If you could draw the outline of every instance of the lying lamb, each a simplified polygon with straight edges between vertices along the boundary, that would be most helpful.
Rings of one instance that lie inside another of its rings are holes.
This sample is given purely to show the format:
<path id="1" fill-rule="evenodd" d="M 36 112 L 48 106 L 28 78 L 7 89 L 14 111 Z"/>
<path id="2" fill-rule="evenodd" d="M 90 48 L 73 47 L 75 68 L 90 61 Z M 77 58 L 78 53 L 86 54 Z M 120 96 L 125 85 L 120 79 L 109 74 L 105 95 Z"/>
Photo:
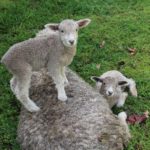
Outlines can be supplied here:
<path id="1" fill-rule="evenodd" d="M 96 81 L 96 85 L 99 90 L 100 93 L 107 99 L 111 109 L 114 105 L 118 105 L 116 106 L 119 107 L 123 106 L 128 95 L 127 91 L 126 93 L 125 91 L 126 87 L 128 87 L 130 91 L 133 96 L 137 97 L 137 92 L 135 80 L 126 78 L 123 74 L 118 71 L 114 70 L 106 72 L 99 77 L 93 76 L 90 78 L 94 81 Z"/>
<path id="2" fill-rule="evenodd" d="M 50 76 L 52 76 L 57 88 L 58 94 L 58 99 L 62 101 L 66 101 L 67 97 L 64 88 L 64 83 L 68 81 L 65 75 L 65 66 L 67 66 L 71 63 L 76 52 L 76 48 L 78 35 L 78 29 L 86 26 L 90 23 L 90 19 L 85 19 L 77 21 L 67 19 L 63 21 L 59 24 L 49 24 L 48 26 L 50 29 L 55 31 L 55 34 L 49 34 L 48 36 L 44 36 L 40 38 L 33 38 L 16 44 L 11 47 L 3 57 L 1 61 L 13 75 L 13 77 L 10 82 L 12 91 L 28 111 L 33 112 L 38 111 L 39 107 L 29 98 L 29 91 L 31 76 L 33 71 L 37 71 L 43 68 L 47 68 Z"/>
<path id="3" fill-rule="evenodd" d="M 52 79 L 44 73 L 38 72 L 34 73 L 32 77 L 31 86 L 30 90 L 31 98 L 35 99 L 37 104 L 41 107 L 41 111 L 36 113 L 31 114 L 26 110 L 23 107 L 19 118 L 18 133 L 18 139 L 22 150 L 123 150 L 123 146 L 128 144 L 130 138 L 130 134 L 126 125 L 126 114 L 123 112 L 117 116 L 113 114 L 106 100 L 102 97 L 100 93 L 96 91 L 76 74 L 69 69 L 67 69 L 66 75 L 69 81 L 70 85 L 66 87 L 66 92 L 68 96 L 67 104 L 56 101 L 57 97 L 57 92 L 54 84 Z"/>

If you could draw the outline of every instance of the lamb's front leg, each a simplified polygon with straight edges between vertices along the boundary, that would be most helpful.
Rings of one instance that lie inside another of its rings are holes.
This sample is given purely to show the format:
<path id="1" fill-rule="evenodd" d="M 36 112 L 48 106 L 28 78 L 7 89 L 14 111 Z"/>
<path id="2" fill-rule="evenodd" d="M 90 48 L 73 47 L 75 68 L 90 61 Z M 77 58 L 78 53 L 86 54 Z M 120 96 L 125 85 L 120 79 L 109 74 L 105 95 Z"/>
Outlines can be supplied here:
<path id="1" fill-rule="evenodd" d="M 62 75 L 64 79 L 64 85 L 67 86 L 69 85 L 69 82 L 66 76 L 65 71 L 65 67 L 62 67 L 61 72 Z"/>
<path id="2" fill-rule="evenodd" d="M 65 80 L 61 73 L 61 68 L 57 68 L 56 70 L 50 71 L 54 73 L 51 74 L 50 72 L 49 75 L 53 78 L 55 85 L 56 83 L 56 87 L 58 94 L 58 99 L 62 101 L 66 101 L 67 99 L 66 93 L 65 90 L 64 86 L 65 88 L 64 82 Z"/>
<path id="3" fill-rule="evenodd" d="M 123 106 L 128 95 L 128 93 L 125 92 L 121 93 L 121 94 L 117 102 L 117 107 L 122 107 Z"/>
<path id="4" fill-rule="evenodd" d="M 64 84 L 64 78 L 60 75 L 61 76 L 57 75 L 59 76 L 54 77 L 54 82 L 55 82 L 58 93 L 58 99 L 62 101 L 66 101 L 67 99 L 66 93 L 64 87 L 65 87 Z"/>

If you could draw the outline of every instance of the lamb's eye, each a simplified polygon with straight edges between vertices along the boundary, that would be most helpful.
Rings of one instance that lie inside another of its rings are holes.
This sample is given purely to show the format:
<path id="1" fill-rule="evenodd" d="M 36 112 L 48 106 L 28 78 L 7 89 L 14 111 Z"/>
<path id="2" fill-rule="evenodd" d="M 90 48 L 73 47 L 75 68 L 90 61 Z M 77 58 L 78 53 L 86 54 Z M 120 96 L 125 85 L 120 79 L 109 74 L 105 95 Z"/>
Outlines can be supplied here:
<path id="1" fill-rule="evenodd" d="M 61 33 L 64 33 L 64 30 L 61 30 Z"/>

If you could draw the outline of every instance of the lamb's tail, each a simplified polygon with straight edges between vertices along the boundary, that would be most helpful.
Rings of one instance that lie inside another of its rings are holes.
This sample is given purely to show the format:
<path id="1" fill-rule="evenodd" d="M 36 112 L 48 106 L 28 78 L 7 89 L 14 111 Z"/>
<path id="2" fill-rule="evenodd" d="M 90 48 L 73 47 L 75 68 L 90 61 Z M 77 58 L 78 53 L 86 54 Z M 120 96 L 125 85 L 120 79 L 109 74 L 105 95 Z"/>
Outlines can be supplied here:
<path id="1" fill-rule="evenodd" d="M 137 97 L 138 93 L 137 92 L 136 85 L 135 81 L 131 78 L 129 79 L 128 79 L 130 94 L 131 92 L 132 96 Z"/>
<path id="2" fill-rule="evenodd" d="M 127 114 L 124 112 L 120 112 L 118 115 L 118 119 L 119 117 L 120 122 L 125 130 L 125 131 L 129 138 L 131 138 L 131 136 L 128 125 L 126 121 L 127 118 Z"/>

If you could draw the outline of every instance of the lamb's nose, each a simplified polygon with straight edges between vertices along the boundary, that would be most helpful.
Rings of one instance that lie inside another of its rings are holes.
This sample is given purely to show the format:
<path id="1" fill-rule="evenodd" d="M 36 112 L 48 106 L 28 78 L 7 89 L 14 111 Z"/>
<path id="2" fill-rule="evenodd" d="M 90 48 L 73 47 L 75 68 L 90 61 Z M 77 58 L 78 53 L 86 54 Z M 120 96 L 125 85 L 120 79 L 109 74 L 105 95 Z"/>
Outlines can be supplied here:
<path id="1" fill-rule="evenodd" d="M 73 45 L 74 44 L 74 40 L 69 40 L 70 44 Z"/>
<path id="2" fill-rule="evenodd" d="M 114 93 L 112 91 L 108 91 L 108 95 L 110 96 Z"/>

